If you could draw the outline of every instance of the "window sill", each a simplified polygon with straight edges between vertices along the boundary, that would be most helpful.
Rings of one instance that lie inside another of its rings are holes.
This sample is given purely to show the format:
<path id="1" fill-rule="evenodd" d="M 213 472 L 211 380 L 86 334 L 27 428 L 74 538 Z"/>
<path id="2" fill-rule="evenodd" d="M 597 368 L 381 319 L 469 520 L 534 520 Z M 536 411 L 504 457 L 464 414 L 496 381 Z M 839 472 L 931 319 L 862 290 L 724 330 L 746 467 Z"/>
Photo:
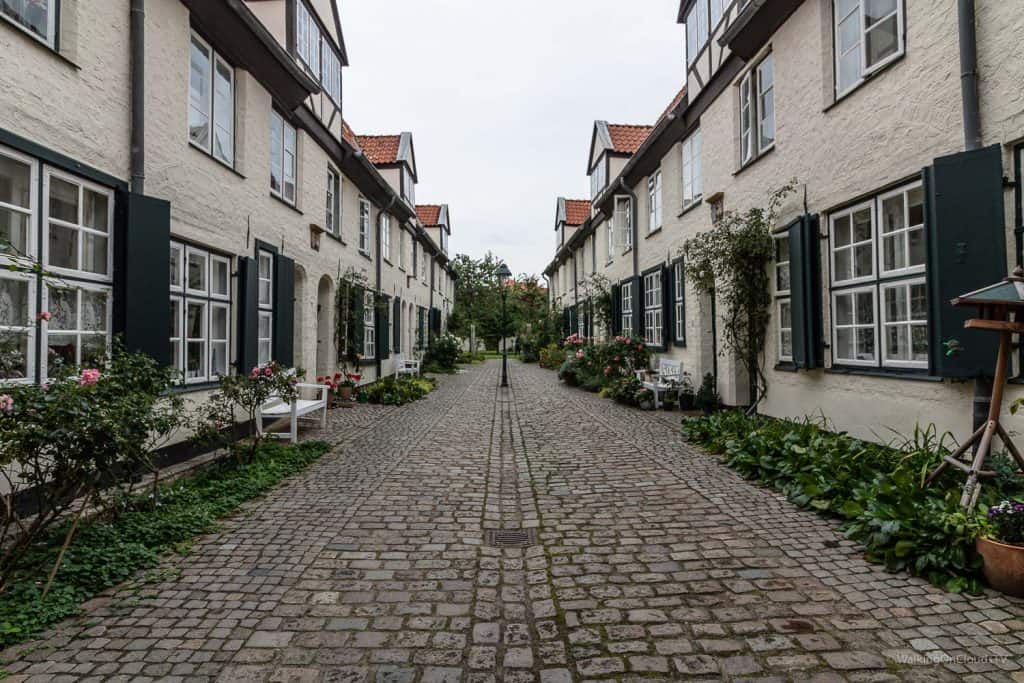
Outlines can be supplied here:
<path id="1" fill-rule="evenodd" d="M 215 162 L 219 166 L 229 171 L 242 179 L 247 179 L 247 177 L 241 173 L 233 166 L 223 161 L 204 149 L 189 141 L 188 143 L 188 147 L 202 156 Z"/>
<path id="2" fill-rule="evenodd" d="M 796 373 L 800 370 L 793 361 L 780 361 L 774 366 L 773 370 L 779 372 L 785 372 Z"/>
<path id="3" fill-rule="evenodd" d="M 906 52 L 905 51 L 894 57 L 879 68 L 863 77 L 861 81 L 841 94 L 835 96 L 831 103 L 824 107 L 822 112 L 827 113 L 841 103 L 846 100 L 880 75 L 884 73 L 897 64 L 904 60 Z"/>
<path id="4" fill-rule="evenodd" d="M 330 231 L 325 231 L 324 235 L 325 234 L 332 239 L 336 241 L 343 246 L 347 246 L 347 244 L 340 234 L 336 234 Z"/>
<path id="5" fill-rule="evenodd" d="M 55 57 L 76 70 L 80 71 L 82 67 L 60 52 L 57 48 L 38 38 L 16 22 L 0 14 L 0 20 L 13 28 L 15 33 L 19 34 L 22 38 Z M 60 28 L 58 24 L 54 30 L 59 34 Z"/>
<path id="6" fill-rule="evenodd" d="M 295 205 L 289 202 L 271 191 L 268 195 L 273 199 L 300 215 L 304 215 L 302 211 L 298 209 Z"/>
<path id="7" fill-rule="evenodd" d="M 372 258 L 369 252 L 365 250 L 360 249 L 358 252 L 361 256 L 367 259 L 372 261 Z"/>
<path id="8" fill-rule="evenodd" d="M 647 239 L 654 236 L 658 234 L 663 230 L 662 226 L 659 226 L 659 227 L 653 230 L 647 231 L 649 232 L 645 235 L 645 239 Z"/>
<path id="9" fill-rule="evenodd" d="M 173 396 L 217 389 L 220 385 L 219 381 L 207 381 L 176 385 L 165 392 L 165 395 Z"/>
<path id="10" fill-rule="evenodd" d="M 867 368 L 840 365 L 824 369 L 826 374 L 851 375 L 926 382 L 941 383 L 944 379 L 930 374 L 925 370 Z"/>
<path id="11" fill-rule="evenodd" d="M 776 143 L 773 143 L 771 147 L 761 152 L 756 156 L 742 165 L 732 174 L 735 177 L 756 164 L 762 159 L 770 155 L 776 148 Z"/>
<path id="12" fill-rule="evenodd" d="M 699 206 L 703 204 L 703 198 L 699 198 L 688 205 L 684 206 L 682 210 L 677 214 L 677 218 L 680 218 L 689 213 L 695 209 Z"/>

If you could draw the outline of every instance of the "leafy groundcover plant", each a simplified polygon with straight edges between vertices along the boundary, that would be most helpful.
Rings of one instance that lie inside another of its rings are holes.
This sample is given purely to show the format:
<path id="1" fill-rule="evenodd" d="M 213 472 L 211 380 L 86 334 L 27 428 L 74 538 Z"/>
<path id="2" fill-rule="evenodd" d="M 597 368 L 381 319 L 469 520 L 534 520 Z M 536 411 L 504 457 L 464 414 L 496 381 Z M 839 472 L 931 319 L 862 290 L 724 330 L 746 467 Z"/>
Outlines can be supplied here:
<path id="1" fill-rule="evenodd" d="M 845 535 L 863 545 L 868 561 L 882 563 L 891 571 L 908 571 L 950 591 L 980 591 L 979 560 L 973 551 L 974 541 L 983 531 L 983 521 L 976 515 L 967 515 L 958 507 L 963 480 L 950 471 L 926 489 L 921 486 L 928 474 L 949 451 L 948 444 L 931 429 L 917 429 L 912 437 L 885 445 L 862 441 L 846 434 L 829 431 L 822 420 L 792 421 L 745 415 L 733 411 L 684 420 L 683 429 L 688 439 L 724 456 L 725 462 L 745 477 L 760 481 L 784 493 L 793 503 L 842 520 Z M 994 458 L 999 477 L 982 488 L 982 504 L 990 504 L 1019 493 L 1020 482 L 1015 482 L 1005 458 Z"/>
<path id="2" fill-rule="evenodd" d="M 110 511 L 99 517 L 83 521 L 73 542 L 68 548 L 48 594 L 42 599 L 43 585 L 65 538 L 66 529 L 59 525 L 34 544 L 11 575 L 7 588 L 0 596 L 0 648 L 24 641 L 48 626 L 77 612 L 82 602 L 130 578 L 140 570 L 156 566 L 163 555 L 171 551 L 186 552 L 188 543 L 196 536 L 215 530 L 217 519 L 229 514 L 246 501 L 266 492 L 284 479 L 301 471 L 329 450 L 328 443 L 306 442 L 295 445 L 262 443 L 252 459 L 244 464 L 232 459 L 224 459 L 190 477 L 161 487 L 159 496 L 145 495 L 125 497 Z"/>
<path id="3" fill-rule="evenodd" d="M 369 402 L 378 404 L 400 406 L 422 398 L 435 389 L 436 383 L 434 379 L 427 377 L 404 377 L 400 378 L 386 377 L 366 387 L 365 391 Z"/>

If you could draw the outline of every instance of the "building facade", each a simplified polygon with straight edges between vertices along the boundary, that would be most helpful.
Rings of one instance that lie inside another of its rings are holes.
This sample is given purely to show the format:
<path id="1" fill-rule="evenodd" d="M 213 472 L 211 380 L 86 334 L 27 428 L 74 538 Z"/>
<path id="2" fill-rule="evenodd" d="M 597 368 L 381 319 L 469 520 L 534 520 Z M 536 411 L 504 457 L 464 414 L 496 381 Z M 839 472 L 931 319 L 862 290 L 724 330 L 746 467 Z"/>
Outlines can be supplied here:
<path id="1" fill-rule="evenodd" d="M 307 379 L 332 373 L 359 356 L 364 382 L 392 373 L 394 353 L 415 353 L 413 309 L 439 324 L 424 327 L 424 340 L 441 329 L 441 312 L 452 307 L 446 237 L 443 251 L 418 216 L 415 201 L 416 173 L 411 134 L 402 133 L 395 160 L 381 160 L 378 138 L 357 136 L 342 117 L 342 72 L 349 62 L 335 0 L 117 0 L 100 6 L 80 0 L 14 0 L 0 8 L 0 233 L 4 260 L 35 264 L 38 272 L 0 274 L 2 327 L 11 349 L 3 370 L 5 381 L 44 383 L 61 364 L 85 364 L 108 352 L 115 336 L 181 371 L 183 390 L 201 399 L 224 374 L 273 361 L 305 369 Z M 338 291 L 345 282 L 358 282 L 361 315 L 355 326 L 338 325 Z M 422 272 L 416 279 L 398 277 L 407 250 Z"/>
<path id="2" fill-rule="evenodd" d="M 1024 25 L 1024 17 L 1003 3 L 979 2 L 972 22 L 977 37 L 976 72 L 980 129 L 972 126 L 971 97 L 962 95 L 960 51 L 957 1 L 893 0 L 884 4 L 839 0 L 771 1 L 683 0 L 678 15 L 686 33 L 685 86 L 615 177 L 593 180 L 592 217 L 550 264 L 545 274 L 556 283 L 589 237 L 613 246 L 604 264 L 594 264 L 612 282 L 615 321 L 604 332 L 629 331 L 644 338 L 659 354 L 680 360 L 695 381 L 712 372 L 725 403 L 744 406 L 751 400 L 750 381 L 734 354 L 723 353 L 722 316 L 712 297 L 691 293 L 681 252 L 684 241 L 713 228 L 722 213 L 766 206 L 772 193 L 793 179 L 796 189 L 781 205 L 775 228 L 776 258 L 771 268 L 772 310 L 764 368 L 768 385 L 758 410 L 777 417 L 825 416 L 837 428 L 880 441 L 931 423 L 960 435 L 967 431 L 975 377 L 990 373 L 995 359 L 994 338 L 962 327 L 969 313 L 949 306 L 952 297 L 1002 279 L 1021 258 L 1021 160 L 1024 137 L 1024 103 L 1019 94 L 1024 62 L 1004 59 Z"/>

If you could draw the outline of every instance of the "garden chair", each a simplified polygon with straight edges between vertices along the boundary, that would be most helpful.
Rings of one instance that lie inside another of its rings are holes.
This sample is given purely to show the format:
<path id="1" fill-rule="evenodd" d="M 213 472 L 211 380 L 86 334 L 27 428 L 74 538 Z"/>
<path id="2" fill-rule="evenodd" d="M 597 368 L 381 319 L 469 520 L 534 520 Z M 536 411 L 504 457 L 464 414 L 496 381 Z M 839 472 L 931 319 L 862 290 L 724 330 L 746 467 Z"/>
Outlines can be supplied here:
<path id="1" fill-rule="evenodd" d="M 649 373 L 645 371 L 637 371 L 637 377 L 643 388 L 651 390 L 654 397 L 654 408 L 658 410 L 661 406 L 661 395 L 668 392 L 678 392 L 683 380 L 682 362 L 663 358 L 659 359 L 658 370 L 654 373 Z"/>
<path id="2" fill-rule="evenodd" d="M 295 400 L 289 403 L 276 396 L 272 396 L 257 410 L 256 423 L 257 432 L 260 436 L 264 435 L 264 419 L 272 422 L 288 418 L 290 428 L 288 432 L 267 432 L 267 435 L 276 438 L 289 438 L 292 443 L 296 443 L 298 434 L 298 419 L 309 419 L 315 412 L 320 411 L 320 429 L 326 428 L 329 387 L 321 384 L 312 384 L 298 383 L 296 386 L 299 392 Z M 301 399 L 304 389 L 318 397 L 313 399 Z M 289 372 L 294 374 L 294 369 Z"/>
<path id="3" fill-rule="evenodd" d="M 396 377 L 407 376 L 418 376 L 421 372 L 421 360 L 407 358 L 402 354 L 398 354 L 394 356 L 394 373 Z"/>

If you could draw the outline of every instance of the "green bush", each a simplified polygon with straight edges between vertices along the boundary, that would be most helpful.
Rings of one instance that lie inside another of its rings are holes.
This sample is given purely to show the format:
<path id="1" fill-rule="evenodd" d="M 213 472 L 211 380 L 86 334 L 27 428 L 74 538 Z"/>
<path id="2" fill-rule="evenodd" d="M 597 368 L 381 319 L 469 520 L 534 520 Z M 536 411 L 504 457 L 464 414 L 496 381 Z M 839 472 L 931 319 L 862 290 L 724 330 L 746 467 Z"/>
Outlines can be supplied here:
<path id="1" fill-rule="evenodd" d="M 457 361 L 460 364 L 470 364 L 483 362 L 486 358 L 485 354 L 481 353 L 460 352 Z"/>
<path id="2" fill-rule="evenodd" d="M 694 401 L 694 405 L 696 409 L 709 413 L 720 407 L 721 401 L 720 397 L 717 391 L 715 377 L 710 373 L 706 373 L 703 378 L 702 383 L 695 395 Z"/>
<path id="3" fill-rule="evenodd" d="M 368 402 L 377 404 L 401 406 L 424 397 L 435 388 L 436 384 L 433 379 L 426 377 L 404 377 L 399 378 L 387 377 L 377 381 L 364 388 Z"/>
<path id="4" fill-rule="evenodd" d="M 449 333 L 435 337 L 430 341 L 423 359 L 425 365 L 445 371 L 453 371 L 460 356 L 460 349 L 458 339 Z"/>
<path id="5" fill-rule="evenodd" d="M 539 361 L 539 350 L 538 348 L 532 339 L 525 338 L 519 340 L 519 352 L 520 360 L 525 363 L 534 363 Z"/>
<path id="6" fill-rule="evenodd" d="M 559 369 L 559 377 L 571 386 L 578 386 L 590 391 L 602 391 L 621 378 L 635 376 L 636 371 L 647 367 L 650 359 L 650 353 L 642 339 L 619 336 L 608 342 L 593 343 L 574 334 L 566 339 L 563 346 L 565 358 Z"/>
<path id="7" fill-rule="evenodd" d="M 566 357 L 565 353 L 561 347 L 556 344 L 552 344 L 541 349 L 539 353 L 539 365 L 543 368 L 553 370 L 558 370 L 565 361 Z"/>
<path id="8" fill-rule="evenodd" d="M 907 571 L 953 591 L 979 589 L 978 561 L 973 552 L 974 541 L 983 529 L 979 517 L 966 515 L 958 505 L 964 479 L 949 469 L 928 488 L 921 487 L 925 478 L 949 451 L 945 438 L 938 437 L 933 429 L 918 429 L 913 436 L 901 442 L 881 445 L 827 430 L 824 422 L 807 419 L 796 421 L 747 416 L 737 412 L 721 412 L 708 416 L 684 420 L 683 429 L 687 438 L 725 456 L 725 462 L 747 478 L 762 481 L 786 494 L 796 505 L 843 519 L 843 529 L 847 536 L 865 546 L 866 559 L 883 564 L 891 571 Z M 983 503 L 995 502 L 1018 493 L 1020 483 L 1005 475 L 982 488 Z"/>
<path id="9" fill-rule="evenodd" d="M 129 579 L 142 569 L 156 566 L 163 555 L 172 550 L 182 550 L 195 536 L 216 530 L 216 520 L 232 512 L 244 502 L 266 492 L 287 477 L 299 472 L 327 452 L 331 446 L 323 443 L 307 442 L 296 446 L 263 442 L 252 461 L 242 464 L 232 459 L 224 459 L 190 477 L 161 487 L 157 498 L 151 494 L 121 498 L 116 512 L 81 522 L 73 543 L 68 547 L 49 593 L 43 599 L 41 578 L 47 577 L 63 544 L 69 522 L 53 529 L 30 548 L 12 575 L 7 588 L 0 596 L 0 648 L 26 640 L 46 627 L 78 612 L 80 604 L 107 589 Z"/>

